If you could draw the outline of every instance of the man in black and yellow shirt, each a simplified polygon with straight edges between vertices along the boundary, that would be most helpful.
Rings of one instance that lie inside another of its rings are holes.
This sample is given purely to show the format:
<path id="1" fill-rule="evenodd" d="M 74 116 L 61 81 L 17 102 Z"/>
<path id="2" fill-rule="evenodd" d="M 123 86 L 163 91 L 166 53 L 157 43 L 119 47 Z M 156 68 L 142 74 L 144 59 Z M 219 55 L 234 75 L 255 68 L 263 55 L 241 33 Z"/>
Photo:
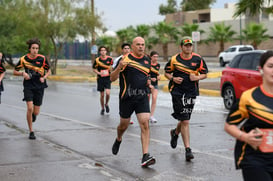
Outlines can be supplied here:
<path id="1" fill-rule="evenodd" d="M 26 101 L 27 107 L 27 120 L 29 128 L 30 133 L 29 135 L 29 139 L 36 139 L 32 127 L 32 122 L 36 121 L 36 116 L 39 114 L 42 103 L 44 93 L 44 89 L 47 88 L 46 78 L 50 75 L 50 67 L 48 62 L 45 56 L 38 54 L 40 47 L 40 40 L 35 38 L 27 41 L 28 47 L 29 49 L 29 53 L 21 57 L 19 61 L 15 67 L 14 74 L 15 75 L 24 77 L 23 85 L 24 87 L 24 96 L 23 101 Z M 25 72 L 19 72 L 20 68 L 24 68 Z"/>
<path id="2" fill-rule="evenodd" d="M 169 90 L 171 94 L 172 98 L 173 108 L 174 112 L 172 116 L 179 121 L 176 128 L 170 131 L 171 137 L 170 143 L 172 148 L 176 148 L 178 136 L 180 132 L 184 143 L 186 153 L 185 154 L 186 160 L 189 161 L 194 158 L 194 157 L 190 148 L 189 122 L 195 102 L 196 96 L 200 95 L 199 94 L 199 90 L 198 81 L 206 78 L 208 70 L 205 62 L 201 56 L 197 54 L 192 52 L 193 45 L 191 37 L 184 37 L 181 42 L 180 47 L 182 52 L 171 57 L 165 67 L 165 76 L 170 80 L 169 85 Z"/>
<path id="3" fill-rule="evenodd" d="M 1 51 L 0 54 L 0 104 L 1 102 L 1 92 L 4 91 L 3 81 L 2 81 L 4 77 L 6 69 L 5 68 L 3 65 L 3 59 L 2 61 L 3 55 Z"/>
<path id="4" fill-rule="evenodd" d="M 148 94 L 148 88 L 150 84 L 149 76 L 151 64 L 150 60 L 144 53 L 145 47 L 145 43 L 144 39 L 140 37 L 136 37 L 133 41 L 132 48 L 132 52 L 128 54 L 123 56 L 111 74 L 111 81 L 115 81 L 119 76 L 120 84 L 119 105 L 120 123 L 117 128 L 117 138 L 116 138 L 112 148 L 112 153 L 116 155 L 118 153 L 119 149 L 122 139 L 123 134 L 128 127 L 131 117 L 132 113 L 135 112 L 141 129 L 141 139 L 143 156 L 141 166 L 146 167 L 155 163 L 155 158 L 149 155 L 148 150 L 150 137 L 149 128 L 149 124 L 150 112 Z"/>
<path id="5" fill-rule="evenodd" d="M 93 70 L 97 75 L 97 89 L 100 93 L 101 113 L 103 116 L 106 108 L 106 112 L 109 113 L 110 109 L 108 104 L 110 99 L 110 92 L 111 86 L 110 75 L 111 67 L 113 63 L 113 61 L 112 57 L 108 56 L 107 55 L 107 50 L 105 46 L 100 46 L 99 49 L 100 56 L 96 58 L 96 59 L 93 65 Z M 106 95 L 104 102 L 104 90 Z M 105 105 L 105 109 L 104 108 Z"/>

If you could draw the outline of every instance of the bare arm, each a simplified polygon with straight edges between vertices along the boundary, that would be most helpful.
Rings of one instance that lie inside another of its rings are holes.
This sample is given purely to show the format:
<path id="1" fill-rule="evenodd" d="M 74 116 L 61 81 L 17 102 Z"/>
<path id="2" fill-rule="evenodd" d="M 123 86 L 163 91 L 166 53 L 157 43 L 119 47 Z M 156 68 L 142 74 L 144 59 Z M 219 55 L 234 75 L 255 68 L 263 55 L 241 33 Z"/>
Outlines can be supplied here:
<path id="1" fill-rule="evenodd" d="M 193 74 L 190 74 L 190 80 L 193 81 L 203 80 L 203 79 L 207 78 L 207 74 L 201 74 L 197 75 Z"/>
<path id="2" fill-rule="evenodd" d="M 1 75 L 0 73 L 0 82 L 3 80 L 5 73 L 4 71 Z"/>
<path id="3" fill-rule="evenodd" d="M 225 123 L 225 128 L 224 126 L 225 131 L 235 138 L 243 142 L 245 142 L 250 145 L 254 148 L 256 149 L 261 143 L 262 141 L 262 133 L 257 133 L 254 129 L 247 133 L 243 131 L 242 131 L 235 125 L 231 125 L 227 123 Z"/>
<path id="4" fill-rule="evenodd" d="M 18 76 L 22 76 L 25 78 L 23 79 L 29 80 L 30 78 L 30 77 L 27 73 L 18 71 L 16 70 L 14 70 L 13 73 L 13 75 Z"/>

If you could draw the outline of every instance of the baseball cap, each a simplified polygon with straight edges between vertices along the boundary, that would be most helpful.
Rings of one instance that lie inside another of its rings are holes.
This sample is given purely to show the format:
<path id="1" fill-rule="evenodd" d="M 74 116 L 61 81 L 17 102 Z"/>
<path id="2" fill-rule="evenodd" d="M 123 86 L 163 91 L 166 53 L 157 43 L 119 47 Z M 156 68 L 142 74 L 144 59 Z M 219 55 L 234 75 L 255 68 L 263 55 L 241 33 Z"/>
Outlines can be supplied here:
<path id="1" fill-rule="evenodd" d="M 182 45 L 193 44 L 193 42 L 191 38 L 192 37 L 183 37 L 181 41 L 181 47 Z"/>

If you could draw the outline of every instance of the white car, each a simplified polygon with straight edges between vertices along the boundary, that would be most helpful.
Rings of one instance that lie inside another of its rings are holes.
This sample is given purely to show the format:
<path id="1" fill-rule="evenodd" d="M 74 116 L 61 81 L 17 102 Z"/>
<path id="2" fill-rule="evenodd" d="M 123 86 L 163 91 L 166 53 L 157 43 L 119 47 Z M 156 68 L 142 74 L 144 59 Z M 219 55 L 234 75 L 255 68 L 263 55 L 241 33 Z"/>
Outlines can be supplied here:
<path id="1" fill-rule="evenodd" d="M 228 48 L 228 49 L 220 53 L 218 57 L 219 59 L 220 66 L 223 67 L 232 60 L 235 56 L 241 52 L 250 51 L 254 50 L 253 46 L 251 45 L 235 45 Z"/>

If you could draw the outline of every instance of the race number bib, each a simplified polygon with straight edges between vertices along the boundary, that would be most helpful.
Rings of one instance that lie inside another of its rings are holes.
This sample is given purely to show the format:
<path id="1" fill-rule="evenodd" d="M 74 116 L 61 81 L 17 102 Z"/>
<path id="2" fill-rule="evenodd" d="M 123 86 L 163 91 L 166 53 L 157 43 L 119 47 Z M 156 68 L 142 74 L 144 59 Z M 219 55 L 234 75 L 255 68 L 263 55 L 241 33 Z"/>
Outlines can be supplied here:
<path id="1" fill-rule="evenodd" d="M 271 152 L 273 153 L 273 129 L 261 129 L 260 127 L 260 129 L 263 133 L 262 142 L 259 146 L 259 150 L 262 152 L 268 153 Z"/>
<path id="2" fill-rule="evenodd" d="M 101 72 L 101 77 L 105 77 L 110 75 L 109 72 L 109 70 L 105 69 L 107 70 L 103 70 L 99 71 Z"/>

